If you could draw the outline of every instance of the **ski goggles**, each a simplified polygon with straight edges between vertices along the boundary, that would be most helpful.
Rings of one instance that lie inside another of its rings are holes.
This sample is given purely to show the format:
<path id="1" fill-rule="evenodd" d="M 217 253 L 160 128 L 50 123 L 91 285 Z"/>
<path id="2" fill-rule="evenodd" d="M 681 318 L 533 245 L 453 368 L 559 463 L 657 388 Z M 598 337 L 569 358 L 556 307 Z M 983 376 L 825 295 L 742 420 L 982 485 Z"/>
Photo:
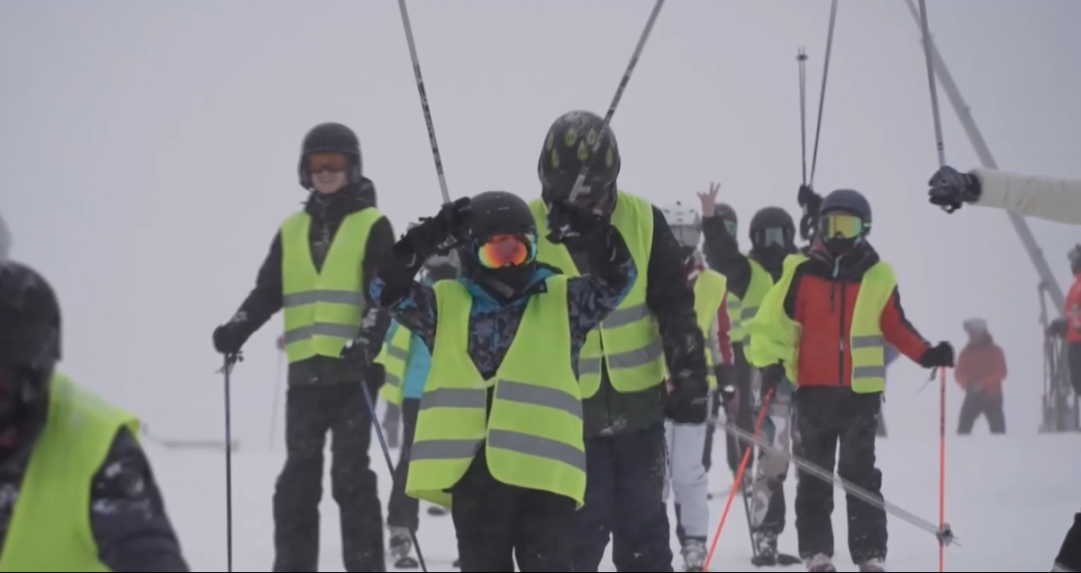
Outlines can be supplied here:
<path id="1" fill-rule="evenodd" d="M 347 158 L 342 153 L 334 152 L 316 152 L 308 155 L 307 158 L 308 167 L 310 173 L 319 173 L 325 171 L 335 172 L 336 173 L 345 171 L 348 163 Z"/>
<path id="2" fill-rule="evenodd" d="M 529 263 L 536 259 L 537 249 L 537 239 L 535 235 L 498 235 L 490 238 L 484 242 L 476 244 L 474 250 L 477 259 L 481 266 L 490 269 L 497 269 L 510 266 L 517 266 Z"/>
<path id="3" fill-rule="evenodd" d="M 723 221 L 726 231 L 733 237 L 737 237 L 738 226 L 736 221 L 728 220 L 727 219 Z"/>
<path id="4" fill-rule="evenodd" d="M 783 247 L 786 245 L 788 240 L 785 227 L 770 227 L 757 231 L 758 240 L 752 241 L 758 246 L 763 248 L 772 246 Z"/>
<path id="5" fill-rule="evenodd" d="M 853 215 L 841 213 L 833 213 L 821 216 L 818 221 L 818 232 L 823 239 L 832 239 L 836 238 L 849 239 L 854 239 L 862 235 L 864 231 L 864 225 L 863 221 L 860 217 Z"/>
<path id="6" fill-rule="evenodd" d="M 698 248 L 702 233 L 700 227 L 689 225 L 674 225 L 670 227 L 677 241 L 683 246 L 693 248 Z"/>

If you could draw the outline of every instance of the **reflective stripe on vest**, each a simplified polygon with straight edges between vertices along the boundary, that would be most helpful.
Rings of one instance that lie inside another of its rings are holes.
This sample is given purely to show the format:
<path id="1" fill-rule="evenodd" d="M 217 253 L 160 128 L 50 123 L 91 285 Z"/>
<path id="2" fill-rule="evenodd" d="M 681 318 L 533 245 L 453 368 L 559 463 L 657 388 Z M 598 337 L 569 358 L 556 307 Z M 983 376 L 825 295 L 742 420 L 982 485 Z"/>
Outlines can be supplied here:
<path id="1" fill-rule="evenodd" d="M 714 354 L 715 348 L 711 348 L 716 342 L 715 338 L 711 336 L 712 325 L 716 322 L 720 307 L 725 297 L 727 286 L 727 278 L 714 271 L 706 269 L 699 273 L 695 281 L 694 290 L 695 300 L 694 304 L 698 326 L 702 330 L 706 346 L 706 358 L 710 388 L 716 389 L 717 385 Z"/>
<path id="2" fill-rule="evenodd" d="M 422 397 L 411 454 L 406 491 L 411 496 L 449 507 L 451 500 L 448 491 L 466 472 L 480 448 L 486 444 L 487 465 L 494 479 L 516 487 L 547 491 L 574 499 L 579 507 L 584 503 L 586 472 L 581 399 L 567 348 L 570 344 L 570 325 L 567 313 L 567 276 L 560 275 L 547 279 L 547 292 L 531 296 L 513 340 L 495 376 L 491 410 L 486 416 L 489 382 L 480 375 L 469 355 L 467 332 L 472 299 L 465 287 L 454 280 L 435 283 L 438 319 L 431 374 Z"/>
<path id="3" fill-rule="evenodd" d="M 383 216 L 372 207 L 347 215 L 341 223 L 328 251 L 321 271 L 317 271 L 311 257 L 309 236 L 311 217 L 302 211 L 290 216 L 281 227 L 283 303 L 285 326 L 284 340 L 290 364 L 317 356 L 338 358 L 345 343 L 357 336 L 365 307 L 363 288 L 363 262 L 369 233 L 372 225 Z"/>
<path id="4" fill-rule="evenodd" d="M 58 571 L 110 572 L 99 559 L 99 551 L 90 524 L 92 480 L 105 462 L 117 432 L 125 426 L 138 438 L 140 423 L 133 415 L 109 404 L 93 393 L 80 387 L 62 374 L 56 373 L 51 381 L 46 425 L 34 445 L 6 536 L 0 563 L 1 572 Z"/>
<path id="5" fill-rule="evenodd" d="M 881 261 L 866 271 L 862 279 L 849 329 L 848 345 L 851 357 L 851 376 L 852 390 L 856 393 L 875 393 L 885 391 L 885 354 L 884 337 L 880 327 L 881 315 L 897 284 L 893 269 L 889 264 Z M 786 316 L 784 303 L 798 267 L 808 260 L 805 255 L 790 255 L 785 259 L 783 275 L 763 301 L 756 319 L 752 322 L 751 345 L 748 357 L 752 365 L 761 368 L 772 364 L 783 363 L 789 380 L 798 387 L 799 346 L 803 327 Z"/>
<path id="6" fill-rule="evenodd" d="M 407 368 L 412 336 L 411 332 L 396 322 L 392 322 L 391 329 L 392 334 L 389 342 L 385 342 L 380 353 L 373 362 L 384 365 L 385 375 L 384 384 L 380 390 L 380 396 L 390 404 L 401 405 L 403 396 L 403 390 L 402 386 Z"/>
<path id="7" fill-rule="evenodd" d="M 772 276 L 755 260 L 747 258 L 751 271 L 751 275 L 747 289 L 742 299 L 729 295 L 728 308 L 730 320 L 733 324 L 730 336 L 733 342 L 745 344 L 750 333 L 749 324 L 755 318 L 762 301 L 773 284 Z M 733 298 L 737 304 L 733 306 Z"/>
<path id="8" fill-rule="evenodd" d="M 590 332 L 580 352 L 578 371 L 582 397 L 589 398 L 595 395 L 600 388 L 603 359 L 612 385 L 618 392 L 628 393 L 641 391 L 660 385 L 666 377 L 664 354 L 657 321 L 648 308 L 646 300 L 653 231 L 653 207 L 648 201 L 620 191 L 611 222 L 620 232 L 638 269 L 637 278 L 618 308 L 606 317 L 600 327 Z M 547 240 L 547 207 L 541 198 L 529 203 L 538 228 L 539 239 L 538 260 L 559 268 L 567 276 L 574 277 L 581 275 L 566 246 L 554 244 Z"/>

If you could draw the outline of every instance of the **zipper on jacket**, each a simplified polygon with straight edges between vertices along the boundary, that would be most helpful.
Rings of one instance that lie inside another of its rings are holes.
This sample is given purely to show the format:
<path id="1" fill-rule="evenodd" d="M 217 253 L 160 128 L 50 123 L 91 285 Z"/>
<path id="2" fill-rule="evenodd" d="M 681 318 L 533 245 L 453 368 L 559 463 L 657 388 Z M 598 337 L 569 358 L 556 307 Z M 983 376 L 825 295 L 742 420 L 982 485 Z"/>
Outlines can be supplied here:
<path id="1" fill-rule="evenodd" d="M 845 316 L 847 308 L 846 293 L 847 295 L 847 285 L 842 282 L 840 286 L 841 294 L 841 300 L 839 318 L 840 329 L 839 332 L 839 352 L 838 356 L 839 362 L 839 385 L 844 387 L 844 375 L 845 349 L 846 331 Z"/>

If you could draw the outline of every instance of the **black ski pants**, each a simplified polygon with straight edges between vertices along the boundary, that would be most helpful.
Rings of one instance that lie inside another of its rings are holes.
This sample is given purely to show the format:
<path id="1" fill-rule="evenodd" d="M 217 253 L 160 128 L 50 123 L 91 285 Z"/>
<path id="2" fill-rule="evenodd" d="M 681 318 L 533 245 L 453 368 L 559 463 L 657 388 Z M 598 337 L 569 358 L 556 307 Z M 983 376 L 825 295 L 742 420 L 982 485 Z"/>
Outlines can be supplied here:
<path id="1" fill-rule="evenodd" d="M 416 533 L 419 526 L 419 500 L 405 494 L 405 490 L 408 477 L 411 448 L 415 438 L 415 430 L 421 401 L 417 399 L 404 399 L 401 408 L 402 419 L 404 423 L 403 436 L 398 463 L 394 472 L 394 481 L 388 507 L 387 525 L 391 527 L 405 527 Z"/>
<path id="2" fill-rule="evenodd" d="M 571 547 L 571 535 L 576 503 L 572 499 L 549 492 L 512 486 L 494 479 L 488 467 L 483 447 L 461 480 L 450 490 L 453 497 L 451 513 L 456 532 L 461 572 L 502 573 L 515 571 L 515 560 L 521 572 L 561 573 L 574 571 Z"/>
<path id="3" fill-rule="evenodd" d="M 332 457 L 331 476 L 333 496 L 339 507 L 345 572 L 385 572 L 382 517 L 376 476 L 370 467 L 369 450 L 372 420 L 361 382 L 317 385 L 295 385 L 288 388 L 286 411 L 287 461 L 277 480 L 273 502 L 275 525 L 275 558 L 273 570 L 277 572 L 318 572 L 320 523 L 319 506 L 322 496 L 324 453 L 327 432 L 332 433 Z"/>
<path id="4" fill-rule="evenodd" d="M 1006 424 L 1002 398 L 997 398 L 977 392 L 970 391 L 966 395 L 961 407 L 957 432 L 960 435 L 970 435 L 978 418 L 982 415 L 986 416 L 992 434 L 1006 434 Z"/>
<path id="5" fill-rule="evenodd" d="M 881 407 L 881 394 L 856 394 L 846 387 L 800 387 L 796 393 L 800 449 L 805 459 L 829 471 L 835 468 L 841 477 L 867 490 L 876 497 L 881 497 L 882 474 L 876 466 L 875 446 L 877 415 Z M 819 553 L 832 557 L 834 553 L 832 514 L 834 507 L 834 485 L 800 471 L 795 506 L 800 557 L 807 559 Z M 848 518 L 848 542 L 851 559 L 857 563 L 876 558 L 886 559 L 888 535 L 886 513 L 849 494 L 846 498 Z"/>

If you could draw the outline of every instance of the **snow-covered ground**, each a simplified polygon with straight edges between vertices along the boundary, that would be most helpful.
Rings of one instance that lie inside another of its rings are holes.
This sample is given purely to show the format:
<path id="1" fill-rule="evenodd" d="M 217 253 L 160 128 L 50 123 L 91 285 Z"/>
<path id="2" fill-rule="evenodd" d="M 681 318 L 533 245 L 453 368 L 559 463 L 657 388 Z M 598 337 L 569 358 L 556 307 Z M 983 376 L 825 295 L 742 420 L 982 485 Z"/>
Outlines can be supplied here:
<path id="1" fill-rule="evenodd" d="M 1016 436 L 992 437 L 982 427 L 977 436 L 948 438 L 947 518 L 963 546 L 947 549 L 946 568 L 950 571 L 1048 571 L 1064 533 L 1081 504 L 1081 457 L 1076 454 L 1081 435 L 1034 435 L 1029 431 Z M 226 564 L 225 458 L 222 452 L 167 450 L 151 443 L 148 447 L 170 511 L 193 571 L 223 571 Z M 247 445 L 233 455 L 234 571 L 268 571 L 273 559 L 271 495 L 285 454 Z M 879 440 L 879 464 L 884 473 L 884 493 L 890 501 L 930 521 L 938 521 L 938 440 L 903 436 Z M 937 544 L 933 536 L 891 518 L 889 567 L 895 571 L 937 571 Z M 721 537 L 711 571 L 746 571 L 752 556 L 743 507 L 737 500 Z M 429 517 L 422 508 L 422 526 L 418 536 L 431 571 L 451 571 L 457 548 L 450 517 Z M 322 506 L 321 570 L 342 571 L 337 508 L 327 493 Z M 841 571 L 855 569 L 847 557 L 845 503 L 839 492 L 834 519 L 838 566 Z M 781 551 L 796 553 L 796 538 L 791 510 L 796 481 L 790 476 L 788 526 L 781 538 Z M 372 444 L 373 463 L 379 473 L 384 509 L 391 482 L 377 442 Z M 731 481 L 722 465 L 712 470 L 713 490 L 725 490 Z M 712 500 L 712 518 L 716 523 L 724 504 L 724 499 Z M 715 459 L 723 459 L 723 443 L 719 444 Z M 607 559 L 601 570 L 615 571 Z M 677 550 L 674 566 L 681 568 Z"/>

